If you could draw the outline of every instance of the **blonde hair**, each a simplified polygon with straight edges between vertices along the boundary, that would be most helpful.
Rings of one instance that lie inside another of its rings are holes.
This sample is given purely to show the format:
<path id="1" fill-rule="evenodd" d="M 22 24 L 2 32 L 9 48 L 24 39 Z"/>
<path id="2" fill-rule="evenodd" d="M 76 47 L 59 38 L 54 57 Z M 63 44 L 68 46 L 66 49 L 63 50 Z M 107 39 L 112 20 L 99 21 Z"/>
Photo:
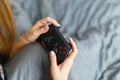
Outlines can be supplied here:
<path id="1" fill-rule="evenodd" d="M 3 53 L 9 54 L 14 41 L 15 36 L 14 27 L 14 23 L 11 10 L 7 0 L 0 0 L 0 53 L 4 54 Z"/>

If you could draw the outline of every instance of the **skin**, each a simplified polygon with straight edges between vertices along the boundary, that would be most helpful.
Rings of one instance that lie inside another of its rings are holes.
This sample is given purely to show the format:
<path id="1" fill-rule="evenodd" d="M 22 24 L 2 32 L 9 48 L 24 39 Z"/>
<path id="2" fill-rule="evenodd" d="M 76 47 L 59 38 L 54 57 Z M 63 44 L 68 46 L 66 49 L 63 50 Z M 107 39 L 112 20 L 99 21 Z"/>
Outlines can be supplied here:
<path id="1" fill-rule="evenodd" d="M 11 60 L 12 56 L 13 58 L 15 54 L 22 48 L 27 45 L 35 42 L 38 37 L 42 34 L 47 32 L 49 29 L 48 25 L 46 24 L 50 23 L 56 26 L 60 26 L 60 24 L 55 20 L 49 17 L 45 17 L 47 18 L 42 19 L 38 21 L 37 21 L 35 25 L 33 25 L 33 27 L 24 34 L 17 39 L 14 43 L 11 51 L 9 59 L 10 58 Z"/>
<path id="2" fill-rule="evenodd" d="M 50 69 L 51 71 L 50 70 L 52 78 L 54 80 L 67 80 L 68 76 L 74 61 L 74 59 L 78 52 L 75 42 L 71 39 L 73 38 L 69 38 L 69 42 L 72 46 L 72 50 L 71 54 L 70 52 L 68 56 L 61 64 L 57 65 L 56 56 L 54 52 L 52 50 L 50 53 L 50 57 L 51 67 Z"/>
<path id="3" fill-rule="evenodd" d="M 13 58 L 16 53 L 25 46 L 29 44 L 34 43 L 38 37 L 42 34 L 47 32 L 49 29 L 48 25 L 46 24 L 50 23 L 58 27 L 61 25 L 55 20 L 49 17 L 47 17 L 41 20 L 37 21 L 35 25 L 33 25 L 33 27 L 24 34 L 17 39 L 14 43 L 11 51 L 10 57 L 9 57 L 10 59 Z M 75 42 L 71 39 L 73 38 L 69 38 L 69 43 L 71 44 L 72 48 L 71 54 L 70 52 L 68 56 L 61 64 L 57 65 L 56 56 L 54 52 L 52 50 L 50 53 L 50 61 L 51 65 L 50 70 L 52 79 L 55 80 L 67 80 L 69 73 L 71 69 L 72 65 L 74 61 L 74 59 L 78 52 Z"/>

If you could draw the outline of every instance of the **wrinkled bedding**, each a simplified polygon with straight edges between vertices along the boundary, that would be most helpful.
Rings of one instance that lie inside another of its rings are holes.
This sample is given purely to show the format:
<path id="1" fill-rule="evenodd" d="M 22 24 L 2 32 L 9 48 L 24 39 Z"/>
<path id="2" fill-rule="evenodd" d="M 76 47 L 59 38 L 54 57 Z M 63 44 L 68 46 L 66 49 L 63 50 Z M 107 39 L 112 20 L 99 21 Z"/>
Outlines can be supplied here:
<path id="1" fill-rule="evenodd" d="M 17 35 L 19 36 L 23 34 L 26 31 L 31 28 L 31 27 L 36 21 L 45 17 L 49 16 L 57 20 L 62 26 L 60 30 L 66 38 L 66 39 L 71 36 L 76 42 L 78 47 L 79 52 L 74 62 L 74 64 L 70 73 L 68 80 L 120 80 L 120 27 L 120 0 L 33 0 L 9 0 L 13 11 L 14 13 L 17 29 Z M 6 64 L 6 71 L 8 78 L 8 80 L 50 80 L 49 67 L 49 58 L 47 52 L 43 49 L 39 43 L 35 43 L 27 46 L 17 54 L 15 58 L 10 61 Z"/>

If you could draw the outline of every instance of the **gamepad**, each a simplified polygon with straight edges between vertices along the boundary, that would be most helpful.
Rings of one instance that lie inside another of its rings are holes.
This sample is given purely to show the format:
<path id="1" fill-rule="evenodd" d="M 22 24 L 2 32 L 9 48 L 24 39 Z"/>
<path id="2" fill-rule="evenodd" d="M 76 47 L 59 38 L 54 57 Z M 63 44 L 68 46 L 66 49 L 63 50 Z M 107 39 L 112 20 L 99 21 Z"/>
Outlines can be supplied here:
<path id="1" fill-rule="evenodd" d="M 49 28 L 48 32 L 41 35 L 40 34 L 39 38 L 36 40 L 41 43 L 43 47 L 44 47 L 49 51 L 54 51 L 56 53 L 57 59 L 57 64 L 59 64 L 64 61 L 64 60 L 68 55 L 71 49 L 71 46 L 70 45 L 63 36 L 61 32 L 60 32 L 58 27 L 55 27 L 55 26 L 51 24 L 50 26 L 49 24 Z"/>

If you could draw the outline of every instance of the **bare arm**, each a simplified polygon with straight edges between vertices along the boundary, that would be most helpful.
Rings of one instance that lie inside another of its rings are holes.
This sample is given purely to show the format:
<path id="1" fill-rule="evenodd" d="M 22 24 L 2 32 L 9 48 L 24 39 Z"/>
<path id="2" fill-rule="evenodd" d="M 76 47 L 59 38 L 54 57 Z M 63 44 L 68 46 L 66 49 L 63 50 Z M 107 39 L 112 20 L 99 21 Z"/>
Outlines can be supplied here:
<path id="1" fill-rule="evenodd" d="M 58 22 L 51 18 L 47 17 L 48 18 L 45 18 L 36 22 L 36 24 L 29 30 L 24 34 L 17 39 L 14 43 L 9 57 L 11 60 L 12 56 L 13 58 L 15 54 L 26 45 L 27 45 L 36 41 L 36 40 L 41 34 L 46 33 L 49 29 L 48 25 L 46 24 L 50 23 L 56 26 L 60 26 L 58 23 Z"/>
<path id="2" fill-rule="evenodd" d="M 59 24 L 54 20 L 48 17 L 46 18 L 45 18 L 39 21 L 28 31 L 23 35 L 22 36 L 18 38 L 19 39 L 15 41 L 11 51 L 10 58 L 13 58 L 16 53 L 26 45 L 27 45 L 36 41 L 36 40 L 41 34 L 46 33 L 49 29 L 49 27 L 45 24 L 50 23 L 51 23 L 55 25 L 55 26 L 59 26 Z M 70 72 L 72 65 L 74 61 L 74 59 L 78 52 L 75 42 L 74 42 L 70 37 L 69 42 L 72 46 L 72 51 L 66 59 L 61 64 L 57 65 L 56 56 L 54 52 L 50 52 L 50 56 L 51 68 L 50 67 L 51 72 L 51 76 L 53 80 L 67 80 L 69 72 Z"/>

